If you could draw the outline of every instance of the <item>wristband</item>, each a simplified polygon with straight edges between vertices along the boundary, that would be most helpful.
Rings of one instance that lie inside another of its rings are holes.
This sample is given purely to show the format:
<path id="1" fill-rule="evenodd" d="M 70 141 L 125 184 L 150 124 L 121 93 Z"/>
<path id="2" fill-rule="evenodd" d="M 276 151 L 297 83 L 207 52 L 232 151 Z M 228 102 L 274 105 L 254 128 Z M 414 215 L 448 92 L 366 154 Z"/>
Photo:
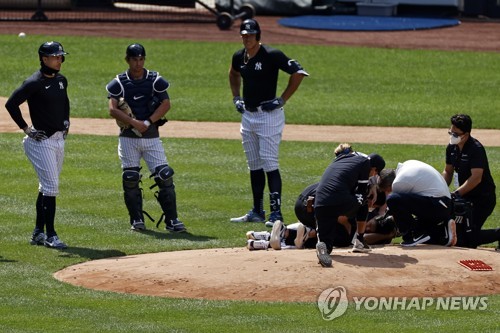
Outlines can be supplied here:
<path id="1" fill-rule="evenodd" d="M 149 127 L 151 124 L 152 123 L 148 120 L 145 120 L 144 123 L 146 125 Z"/>

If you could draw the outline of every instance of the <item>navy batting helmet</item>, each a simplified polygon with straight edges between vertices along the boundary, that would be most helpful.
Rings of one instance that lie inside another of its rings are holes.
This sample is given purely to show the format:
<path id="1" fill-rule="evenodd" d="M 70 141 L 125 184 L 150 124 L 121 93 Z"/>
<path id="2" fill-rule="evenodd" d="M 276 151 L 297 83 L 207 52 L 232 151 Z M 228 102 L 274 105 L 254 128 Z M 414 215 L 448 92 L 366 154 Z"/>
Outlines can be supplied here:
<path id="1" fill-rule="evenodd" d="M 40 61 L 42 57 L 57 56 L 63 56 L 62 61 L 64 61 L 64 55 L 68 54 L 69 53 L 65 52 L 61 43 L 54 41 L 49 41 L 51 42 L 46 42 L 42 44 L 39 48 L 38 52 Z"/>
<path id="2" fill-rule="evenodd" d="M 146 52 L 144 47 L 140 44 L 135 43 L 130 45 L 129 45 L 126 50 L 126 56 L 127 58 L 134 57 L 146 57 Z"/>
<path id="3" fill-rule="evenodd" d="M 256 34 L 256 40 L 260 40 L 260 36 L 261 32 L 259 24 L 256 20 L 252 19 L 246 19 L 241 23 L 240 28 L 240 34 L 243 35 L 252 34 Z"/>

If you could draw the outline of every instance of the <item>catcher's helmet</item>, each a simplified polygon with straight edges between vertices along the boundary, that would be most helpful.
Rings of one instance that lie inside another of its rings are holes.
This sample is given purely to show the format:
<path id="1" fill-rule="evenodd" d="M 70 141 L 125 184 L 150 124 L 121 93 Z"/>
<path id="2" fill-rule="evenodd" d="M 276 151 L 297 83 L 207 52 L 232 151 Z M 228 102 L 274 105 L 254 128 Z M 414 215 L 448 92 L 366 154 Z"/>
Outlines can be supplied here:
<path id="1" fill-rule="evenodd" d="M 261 32 L 259 24 L 256 20 L 252 19 L 246 19 L 241 23 L 240 28 L 240 34 L 243 35 L 252 34 L 256 34 L 256 40 L 260 40 L 260 36 Z"/>
<path id="2" fill-rule="evenodd" d="M 146 52 L 144 47 L 140 44 L 135 43 L 128 46 L 126 52 L 126 56 L 127 58 L 134 57 L 146 57 Z"/>
<path id="3" fill-rule="evenodd" d="M 61 43 L 54 41 L 49 41 L 51 42 L 46 42 L 42 44 L 39 48 L 38 52 L 40 60 L 44 57 L 55 56 L 63 56 L 62 62 L 63 60 L 64 62 L 64 55 L 68 54 L 69 53 L 65 52 Z"/>

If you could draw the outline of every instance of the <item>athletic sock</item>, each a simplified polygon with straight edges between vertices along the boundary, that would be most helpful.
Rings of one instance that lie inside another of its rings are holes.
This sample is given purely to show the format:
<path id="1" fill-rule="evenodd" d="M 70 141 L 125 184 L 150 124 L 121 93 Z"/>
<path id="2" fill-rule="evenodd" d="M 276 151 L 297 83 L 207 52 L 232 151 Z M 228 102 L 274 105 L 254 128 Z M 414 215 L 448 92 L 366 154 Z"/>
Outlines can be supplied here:
<path id="1" fill-rule="evenodd" d="M 43 214 L 47 233 L 47 237 L 49 238 L 56 235 L 55 229 L 54 227 L 54 223 L 56 208 L 56 197 L 54 196 L 43 196 Z"/>
<path id="2" fill-rule="evenodd" d="M 265 185 L 265 174 L 262 168 L 258 170 L 250 170 L 251 185 L 253 197 L 253 208 L 255 212 L 262 213 L 264 209 L 263 208 L 263 196 Z"/>
<path id="3" fill-rule="evenodd" d="M 39 191 L 36 203 L 36 215 L 35 228 L 33 233 L 36 234 L 41 233 L 39 232 L 44 232 L 45 224 L 43 210 L 43 194 Z"/>

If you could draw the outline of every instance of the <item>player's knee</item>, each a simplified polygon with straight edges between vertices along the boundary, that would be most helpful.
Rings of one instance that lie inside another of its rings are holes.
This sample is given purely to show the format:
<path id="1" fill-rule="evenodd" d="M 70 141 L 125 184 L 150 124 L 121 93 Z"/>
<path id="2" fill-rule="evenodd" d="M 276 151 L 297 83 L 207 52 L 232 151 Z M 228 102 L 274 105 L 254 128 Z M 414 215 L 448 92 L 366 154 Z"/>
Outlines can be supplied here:
<path id="1" fill-rule="evenodd" d="M 169 187 L 173 185 L 173 180 L 174 170 L 168 165 L 162 165 L 155 168 L 155 171 L 153 175 L 156 183 L 157 183 L 160 188 L 162 188 Z"/>
<path id="2" fill-rule="evenodd" d="M 136 167 L 132 168 L 125 168 L 123 171 L 122 176 L 122 180 L 124 189 L 134 189 L 139 187 L 139 185 L 141 178 L 140 169 L 139 167 Z"/>
<path id="3" fill-rule="evenodd" d="M 247 164 L 249 169 L 252 170 L 256 170 L 263 169 L 263 165 L 261 160 L 259 159 L 247 159 Z"/>
<path id="4" fill-rule="evenodd" d="M 263 160 L 263 168 L 266 173 L 269 172 L 280 169 L 279 168 L 279 164 L 277 160 L 273 159 L 267 159 Z"/>

